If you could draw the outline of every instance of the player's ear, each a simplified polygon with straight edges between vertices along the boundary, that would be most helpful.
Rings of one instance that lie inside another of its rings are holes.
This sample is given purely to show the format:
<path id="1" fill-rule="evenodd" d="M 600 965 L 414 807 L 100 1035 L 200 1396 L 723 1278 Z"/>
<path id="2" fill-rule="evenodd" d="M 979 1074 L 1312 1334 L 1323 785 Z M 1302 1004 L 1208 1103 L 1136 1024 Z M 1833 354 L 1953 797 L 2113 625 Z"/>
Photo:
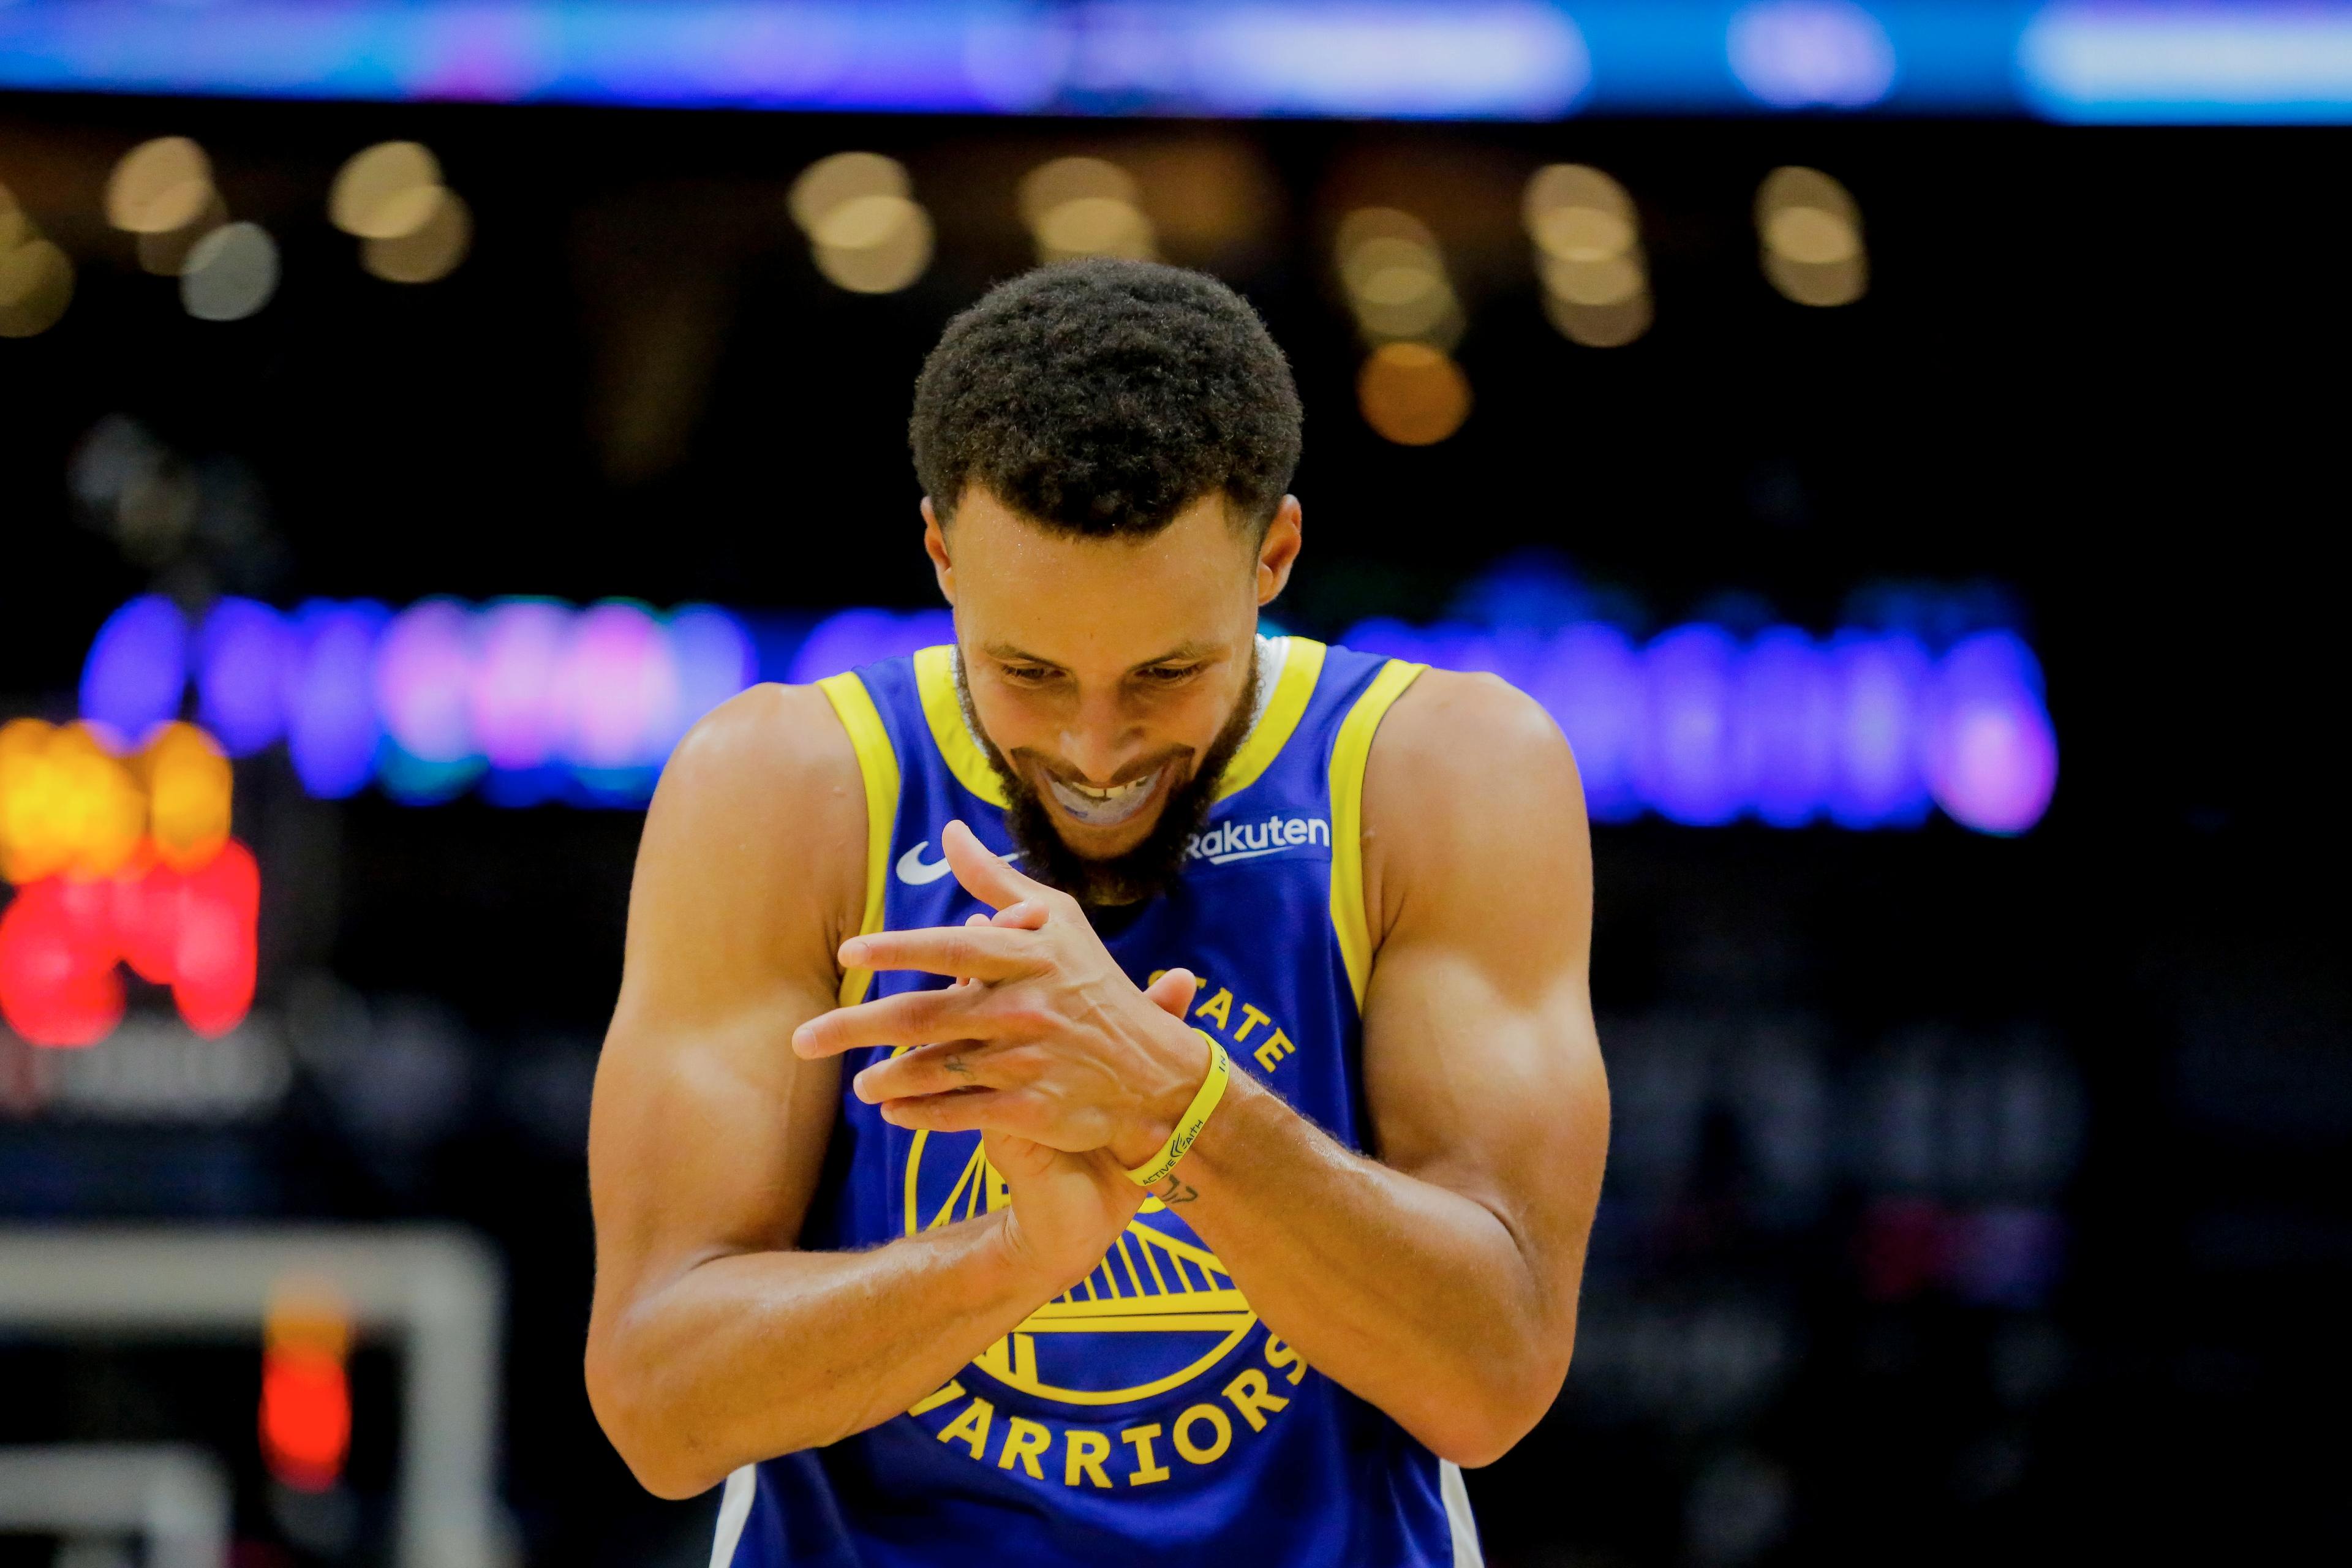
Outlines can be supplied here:
<path id="1" fill-rule="evenodd" d="M 951 608 L 955 604 L 953 570 L 946 544 L 943 529 L 930 498 L 926 496 L 919 505 L 925 523 L 924 548 L 934 567 L 936 580 L 943 597 Z"/>
<path id="2" fill-rule="evenodd" d="M 1302 546 L 1303 512 L 1296 496 L 1284 496 L 1259 544 L 1256 570 L 1256 602 L 1261 607 L 1272 602 L 1284 590 Z"/>

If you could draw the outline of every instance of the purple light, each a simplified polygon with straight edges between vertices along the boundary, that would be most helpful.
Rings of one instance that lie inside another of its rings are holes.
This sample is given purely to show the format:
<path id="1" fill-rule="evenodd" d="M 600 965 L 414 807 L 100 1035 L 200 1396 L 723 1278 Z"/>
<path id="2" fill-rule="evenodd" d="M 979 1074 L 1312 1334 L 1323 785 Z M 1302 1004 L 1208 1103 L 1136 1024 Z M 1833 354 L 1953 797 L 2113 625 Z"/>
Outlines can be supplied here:
<path id="1" fill-rule="evenodd" d="M 1928 797 L 1921 770 L 1927 691 L 1931 674 L 1930 658 L 1916 639 L 1906 635 L 1877 636 L 1848 633 L 1832 642 L 1831 659 L 1840 689 L 1842 714 L 1838 729 L 1838 779 L 1829 799 L 1830 815 L 1842 826 L 1859 828 L 1917 823 L 1927 810 Z"/>
<path id="2" fill-rule="evenodd" d="M 1643 655 L 1648 687 L 1647 722 L 1633 757 L 1643 794 L 1660 813 L 1675 822 L 1712 826 L 1731 820 L 1742 807 L 1735 707 L 1738 646 L 1726 630 L 1711 625 L 1693 624 L 1670 629 L 1654 641 Z"/>
<path id="3" fill-rule="evenodd" d="M 568 721 L 562 750 L 565 758 L 584 770 L 619 770 L 657 764 L 667 753 L 665 739 L 675 734 L 679 695 L 676 660 L 661 626 L 646 609 L 632 604 L 606 601 L 582 613 L 573 625 L 560 679 Z"/>
<path id="4" fill-rule="evenodd" d="M 1928 780 L 1937 803 L 1957 821 L 1981 832 L 2011 836 L 2035 825 L 2045 812 L 2054 788 L 2058 763 L 2054 732 L 2042 704 L 2041 670 L 2031 651 L 2012 633 L 1990 631 L 1965 639 L 1949 651 L 1937 671 L 1926 757 Z"/>
<path id="5" fill-rule="evenodd" d="M 1757 100 L 1777 108 L 1862 108 L 1880 101 L 1893 87 L 1897 59 L 1884 27 L 1868 12 L 1843 0 L 1765 0 L 1743 8 L 1732 18 L 1726 39 L 1731 72 Z"/>
<path id="6" fill-rule="evenodd" d="M 85 662 L 79 690 L 80 716 L 114 731 L 125 743 L 133 744 L 153 725 L 178 717 L 187 678 L 187 626 L 178 609 L 167 598 L 151 594 L 130 601 L 111 615 L 98 631 Z"/>
<path id="7" fill-rule="evenodd" d="M 562 731 L 556 698 L 573 610 L 549 599 L 514 599 L 493 604 L 478 615 L 476 657 L 469 693 L 469 720 L 474 738 L 493 769 L 515 771 L 542 766 L 552 758 Z"/>
<path id="8" fill-rule="evenodd" d="M 225 596 L 211 607 L 201 628 L 196 655 L 199 719 L 233 757 L 250 755 L 278 739 L 285 732 L 285 673 L 295 654 L 295 642 L 284 619 L 274 608 L 249 599 Z"/>
<path id="9" fill-rule="evenodd" d="M 1823 809 L 1836 773 L 1839 710 L 1833 675 L 1828 659 L 1806 634 L 1790 626 L 1768 628 L 1748 649 L 1740 673 L 1737 704 L 1739 716 L 1738 768 L 1745 794 L 1756 814 L 1770 826 L 1800 826 Z"/>
<path id="10" fill-rule="evenodd" d="M 364 601 L 347 604 L 315 599 L 302 605 L 293 617 L 297 653 L 289 671 L 285 704 L 289 753 L 306 791 L 320 798 L 341 798 L 356 793 L 369 782 L 382 734 L 374 701 L 373 668 L 377 639 L 389 615 L 383 606 Z"/>
<path id="11" fill-rule="evenodd" d="M 394 617 L 377 647 L 374 673 L 374 699 L 386 732 L 410 755 L 427 763 L 457 763 L 477 752 L 467 706 L 473 677 L 472 617 L 463 605 L 448 598 L 422 600 Z"/>
<path id="12" fill-rule="evenodd" d="M 735 616 L 715 606 L 698 605 L 677 610 L 667 627 L 677 665 L 678 688 L 677 734 L 662 751 L 665 757 L 677 738 L 714 708 L 750 686 L 757 679 L 757 652 L 747 631 Z"/>
<path id="13" fill-rule="evenodd" d="M 1643 809 L 1633 774 L 1644 719 L 1644 675 L 1629 638 L 1612 626 L 1587 623 L 1570 626 L 1552 640 L 1549 655 L 1527 689 L 1559 722 L 1574 753 L 1591 818 L 1605 822 L 1630 820 Z"/>
<path id="14" fill-rule="evenodd" d="M 877 609 L 845 610 L 818 624 L 793 658 L 789 679 L 793 684 L 804 684 L 871 663 L 956 640 L 951 613 L 943 609 L 897 613 Z"/>
<path id="15" fill-rule="evenodd" d="M 1826 816 L 1844 827 L 1916 826 L 1934 805 L 1970 830 L 2012 836 L 2042 819 L 2055 786 L 2056 743 L 2034 655 L 2012 632 L 1979 633 L 1936 661 L 1916 636 L 1846 630 L 1823 645 L 1795 627 L 1772 627 L 1745 645 L 1717 625 L 1679 626 L 1641 650 L 1605 623 L 1490 627 L 1463 620 L 1420 626 L 1385 618 L 1358 624 L 1341 640 L 1360 651 L 1498 675 L 1532 696 L 1559 723 L 1574 752 L 1592 819 L 1613 823 L 1652 809 L 1679 823 L 1716 825 L 1747 813 L 1782 828 Z M 251 754 L 282 731 L 306 789 L 331 799 L 356 792 L 373 776 L 394 799 L 425 805 L 479 786 L 498 805 L 552 799 L 638 805 L 687 728 L 757 678 L 757 650 L 740 621 L 717 606 L 689 605 L 663 619 L 635 604 L 611 601 L 583 612 L 551 600 L 424 601 L 395 616 L 373 603 L 310 602 L 289 618 L 250 600 L 225 598 L 214 605 L 195 643 L 200 716 L 235 755 Z M 128 603 L 102 626 L 84 667 L 84 716 L 131 741 L 178 710 L 188 648 L 186 628 L 170 602 L 152 595 Z M 795 652 L 788 678 L 801 683 L 953 639 L 949 612 L 848 609 L 822 621 Z"/>
<path id="16" fill-rule="evenodd" d="M 1576 106 L 1592 76 L 1582 36 L 1566 14 L 1538 0 L 1457 0 L 1456 5 L 1289 3 L 1112 4 L 1051 7 L 994 0 L 797 0 L 792 5 L 677 0 L 657 6 L 605 0 L 480 0 L 442 5 L 358 0 L 328 5 L 278 0 L 221 0 L 197 15 L 122 0 L 0 7 L 0 88 L 388 100 L 430 99 L 929 112 L 1084 111 L 1549 119 Z"/>

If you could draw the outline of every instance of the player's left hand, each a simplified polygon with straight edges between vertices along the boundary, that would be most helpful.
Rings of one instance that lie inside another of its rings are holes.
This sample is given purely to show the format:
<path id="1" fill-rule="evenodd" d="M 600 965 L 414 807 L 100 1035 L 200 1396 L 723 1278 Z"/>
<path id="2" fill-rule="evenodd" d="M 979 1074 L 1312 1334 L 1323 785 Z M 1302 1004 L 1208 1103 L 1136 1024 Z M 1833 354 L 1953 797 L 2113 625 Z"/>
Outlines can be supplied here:
<path id="1" fill-rule="evenodd" d="M 1137 1166 L 1159 1150 L 1209 1072 L 1210 1048 L 1181 1019 L 1197 984 L 1190 972 L 1171 969 L 1147 991 L 1137 987 L 1113 960 L 1074 899 L 1025 876 L 989 850 L 959 821 L 942 834 L 942 849 L 961 886 L 998 913 L 986 924 L 864 934 L 843 942 L 839 958 L 845 968 L 930 973 L 971 983 L 894 995 L 821 1016 L 797 1029 L 793 1047 L 806 1058 L 863 1047 L 908 1047 L 857 1074 L 854 1089 L 894 1125 L 940 1131 L 985 1131 L 1008 1133 L 1072 1153 L 1104 1148 L 1123 1165 Z"/>

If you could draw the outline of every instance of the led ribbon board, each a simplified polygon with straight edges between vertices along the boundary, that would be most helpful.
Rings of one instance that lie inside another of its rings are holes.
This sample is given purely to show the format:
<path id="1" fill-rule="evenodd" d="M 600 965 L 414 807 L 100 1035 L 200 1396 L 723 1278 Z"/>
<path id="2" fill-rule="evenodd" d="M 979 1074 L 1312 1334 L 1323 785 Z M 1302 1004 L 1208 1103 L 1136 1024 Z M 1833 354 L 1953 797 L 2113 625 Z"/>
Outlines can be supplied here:
<path id="1" fill-rule="evenodd" d="M 577 608 L 551 599 L 426 600 L 396 613 L 375 602 L 312 601 L 287 613 L 245 599 L 218 600 L 194 626 L 166 600 L 134 599 L 109 618 L 90 647 L 80 689 L 85 721 L 118 736 L 142 736 L 188 708 L 234 757 L 282 742 L 305 788 L 322 798 L 349 796 L 373 783 L 394 800 L 423 805 L 475 791 L 494 804 L 643 805 L 673 746 L 701 715 L 759 678 L 803 682 L 953 638 L 948 612 L 848 609 L 812 622 L 779 623 L 695 605 L 664 614 L 628 601 Z M 1355 626 L 1340 640 L 1363 650 L 1498 675 L 1540 701 L 1570 739 L 1594 819 L 1616 823 L 1651 813 L 1690 826 L 1753 820 L 1778 827 L 1915 828 L 1937 811 L 1979 833 L 2021 834 L 2042 818 L 2056 784 L 2057 746 L 2038 659 L 2014 631 L 1985 629 L 1938 647 L 1908 632 L 1852 628 L 1823 637 L 1787 626 L 1744 637 L 1712 623 L 1685 623 L 1642 642 L 1601 621 L 1506 631 L 1373 620 Z"/>
<path id="2" fill-rule="evenodd" d="M 1182 5 L 1106 0 L 1078 7 L 982 0 L 617 3 L 614 0 L 350 0 L 331 5 L 262 0 L 168 6 L 151 0 L 24 0 L 0 8 L 0 89 L 392 101 L 422 100 L 907 112 L 1548 120 L 1580 111 L 1687 114 L 1840 110 L 2004 114 L 2136 123 L 2352 121 L 2352 8 L 2340 5 L 1992 4 L 1979 0 L 1793 0 L 1679 4 L 1653 0 L 1221 0 Z"/>

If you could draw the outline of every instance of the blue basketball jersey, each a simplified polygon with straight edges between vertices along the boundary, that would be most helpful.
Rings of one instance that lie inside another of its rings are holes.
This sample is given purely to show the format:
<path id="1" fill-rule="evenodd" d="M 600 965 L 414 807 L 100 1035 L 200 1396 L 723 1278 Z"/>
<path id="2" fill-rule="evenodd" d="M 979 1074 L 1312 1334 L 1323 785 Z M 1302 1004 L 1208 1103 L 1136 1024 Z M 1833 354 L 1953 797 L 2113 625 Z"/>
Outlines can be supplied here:
<path id="1" fill-rule="evenodd" d="M 977 1562 L 1095 1567 L 1147 1562 L 1379 1568 L 1477 1563 L 1461 1478 L 1381 1412 L 1327 1379 L 1256 1315 L 1222 1263 L 1178 1214 L 1151 1198 L 1088 1279 L 1037 1311 L 905 1414 L 831 1447 L 744 1468 L 727 1482 L 713 1563 L 745 1568 L 881 1568 Z M 1292 637 L 1262 641 L 1258 719 L 1230 763 L 1176 882 L 1108 939 L 1108 950 L 1139 985 L 1179 964 L 1202 978 L 1189 1020 L 1223 1043 L 1234 1061 L 1351 1150 L 1368 1146 L 1359 1013 L 1371 960 L 1360 855 L 1364 765 L 1380 718 L 1423 668 Z M 956 925 L 982 907 L 949 874 L 940 846 L 945 824 L 960 817 L 993 850 L 1011 854 L 1003 789 L 963 716 L 953 649 L 941 646 L 822 682 L 859 756 L 869 809 L 867 931 Z M 975 1134 L 935 1134 L 890 1127 L 847 1086 L 877 1052 L 849 1052 L 824 1175 L 803 1231 L 805 1247 L 856 1249 L 991 1212 L 1008 1199 Z M 949 983 L 923 974 L 849 974 L 842 1003 Z"/>

